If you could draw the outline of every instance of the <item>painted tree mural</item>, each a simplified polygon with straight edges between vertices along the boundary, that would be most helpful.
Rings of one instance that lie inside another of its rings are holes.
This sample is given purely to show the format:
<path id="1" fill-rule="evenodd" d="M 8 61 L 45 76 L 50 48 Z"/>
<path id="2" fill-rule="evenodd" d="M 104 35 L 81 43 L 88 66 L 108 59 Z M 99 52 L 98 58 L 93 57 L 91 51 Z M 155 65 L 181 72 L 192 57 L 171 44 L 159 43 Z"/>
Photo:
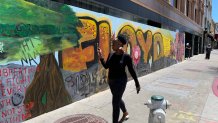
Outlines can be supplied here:
<path id="1" fill-rule="evenodd" d="M 31 102 L 34 104 L 32 109 L 30 110 L 32 117 L 34 117 L 46 112 L 50 111 L 71 103 L 72 99 L 65 88 L 63 79 L 62 74 L 59 67 L 54 55 L 54 52 L 63 49 L 70 47 L 77 46 L 80 35 L 76 28 L 80 23 L 71 8 L 66 5 L 56 3 L 42 0 L 31 0 L 27 1 L 21 0 L 5 0 L 1 1 L 0 8 L 0 12 L 1 16 L 0 23 L 1 28 L 0 32 L 0 42 L 4 44 L 4 51 L 0 53 L 1 63 L 12 61 L 20 60 L 20 59 L 26 62 L 34 58 L 40 54 L 40 62 L 37 67 L 37 69 L 32 82 L 28 88 L 27 88 L 25 97 L 24 104 Z M 25 51 L 28 52 L 28 41 L 34 48 L 35 52 L 33 52 L 26 54 Z"/>

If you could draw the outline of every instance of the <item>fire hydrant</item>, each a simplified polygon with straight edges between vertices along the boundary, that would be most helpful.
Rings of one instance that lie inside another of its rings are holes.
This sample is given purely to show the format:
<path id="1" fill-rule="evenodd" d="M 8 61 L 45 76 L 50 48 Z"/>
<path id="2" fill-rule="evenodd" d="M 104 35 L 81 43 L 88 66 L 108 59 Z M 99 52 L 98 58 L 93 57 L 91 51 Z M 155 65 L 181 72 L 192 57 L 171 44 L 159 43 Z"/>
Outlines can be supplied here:
<path id="1" fill-rule="evenodd" d="M 148 108 L 150 108 L 149 119 L 148 118 L 148 123 L 165 123 L 165 118 L 166 114 L 165 110 L 171 106 L 171 105 L 168 100 L 165 100 L 163 96 L 155 95 L 154 94 L 151 98 L 151 100 L 147 100 L 149 101 L 144 104 L 147 105 Z"/>

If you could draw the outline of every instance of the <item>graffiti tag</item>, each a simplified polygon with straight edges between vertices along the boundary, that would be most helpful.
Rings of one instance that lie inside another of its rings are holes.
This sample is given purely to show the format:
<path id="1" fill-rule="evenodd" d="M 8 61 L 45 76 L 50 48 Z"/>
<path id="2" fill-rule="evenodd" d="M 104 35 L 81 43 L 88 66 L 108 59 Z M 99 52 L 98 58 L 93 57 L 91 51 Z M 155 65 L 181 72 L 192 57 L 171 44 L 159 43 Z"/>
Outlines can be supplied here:
<path id="1" fill-rule="evenodd" d="M 16 106 L 20 105 L 22 102 L 24 98 L 24 95 L 20 94 L 22 93 L 17 92 L 13 94 L 11 98 L 12 102 L 13 105 Z"/>

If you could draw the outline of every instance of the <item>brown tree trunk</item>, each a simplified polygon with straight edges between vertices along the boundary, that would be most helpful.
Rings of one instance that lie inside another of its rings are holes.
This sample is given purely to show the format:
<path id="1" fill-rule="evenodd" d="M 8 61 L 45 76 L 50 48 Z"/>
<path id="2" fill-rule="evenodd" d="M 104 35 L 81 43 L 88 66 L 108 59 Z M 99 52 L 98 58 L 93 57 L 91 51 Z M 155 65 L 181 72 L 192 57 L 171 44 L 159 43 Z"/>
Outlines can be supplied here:
<path id="1" fill-rule="evenodd" d="M 45 55 L 41 56 L 40 57 L 40 62 L 38 66 L 32 82 L 27 89 L 25 96 L 24 104 L 27 104 L 31 102 L 33 103 L 33 107 L 30 111 L 32 118 L 44 113 L 48 112 L 66 105 L 71 103 L 73 101 L 72 100 L 69 94 L 65 88 L 63 77 L 59 67 L 53 53 Z"/>

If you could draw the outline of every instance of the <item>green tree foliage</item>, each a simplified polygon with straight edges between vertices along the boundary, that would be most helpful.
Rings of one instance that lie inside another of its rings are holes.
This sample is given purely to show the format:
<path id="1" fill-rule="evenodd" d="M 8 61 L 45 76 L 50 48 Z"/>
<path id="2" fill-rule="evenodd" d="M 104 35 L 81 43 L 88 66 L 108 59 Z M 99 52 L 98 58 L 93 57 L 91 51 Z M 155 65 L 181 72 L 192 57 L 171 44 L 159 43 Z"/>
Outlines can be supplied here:
<path id="1" fill-rule="evenodd" d="M 0 23 L 0 42 L 4 42 L 4 54 L 6 53 L 8 57 L 1 57 L 0 53 L 0 59 L 6 59 L 3 61 L 19 60 L 23 57 L 20 54 L 20 48 L 23 43 L 23 41 L 28 40 L 32 40 L 30 39 L 36 37 L 41 40 L 43 46 L 39 46 L 35 47 L 41 55 L 49 52 L 44 52 L 43 48 L 48 49 L 47 51 L 52 52 L 66 48 L 78 45 L 78 39 L 81 37 L 76 28 L 80 23 L 75 14 L 69 6 L 53 2 L 46 0 L 30 0 L 26 1 L 22 0 L 2 0 L 0 6 L 0 16 L 1 14 Z M 66 41 L 71 45 L 63 47 L 62 43 Z"/>

